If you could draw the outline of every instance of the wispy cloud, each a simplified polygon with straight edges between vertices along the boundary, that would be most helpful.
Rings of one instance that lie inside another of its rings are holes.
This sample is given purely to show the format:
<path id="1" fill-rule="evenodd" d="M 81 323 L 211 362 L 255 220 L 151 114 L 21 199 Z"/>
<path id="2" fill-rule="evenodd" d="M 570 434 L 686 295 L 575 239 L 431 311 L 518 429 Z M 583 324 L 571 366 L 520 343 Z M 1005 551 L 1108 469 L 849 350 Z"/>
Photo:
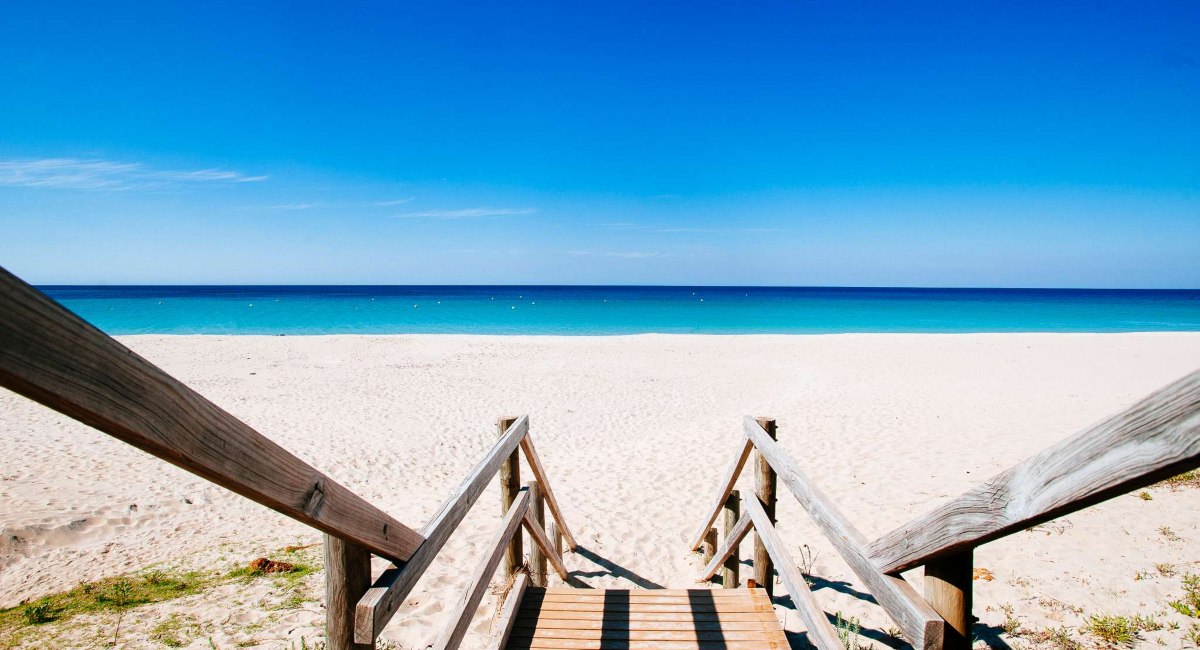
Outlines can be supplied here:
<path id="1" fill-rule="evenodd" d="M 151 168 L 142 164 L 99 159 L 49 158 L 45 159 L 0 160 L 0 186 L 95 190 L 117 190 L 146 189 L 180 184 L 257 182 L 267 179 L 265 175 L 254 176 L 235 171 L 211 168 L 195 170 L 164 170 Z"/>
<path id="2" fill-rule="evenodd" d="M 672 257 L 676 255 L 672 253 L 653 251 L 601 251 L 579 250 L 566 251 L 568 255 L 580 257 L 583 256 L 593 256 L 617 258 L 632 259 L 642 259 Z"/>
<path id="3" fill-rule="evenodd" d="M 303 203 L 283 204 L 271 206 L 272 210 L 288 211 L 303 210 L 308 210 L 323 207 L 327 204 L 315 202 L 311 202 L 309 203 Z"/>
<path id="4" fill-rule="evenodd" d="M 535 209 L 523 208 L 502 208 L 481 207 L 450 210 L 432 210 L 395 215 L 399 218 L 421 218 L 444 219 L 450 220 L 455 219 L 469 219 L 490 218 L 523 215 L 534 213 Z"/>
<path id="5" fill-rule="evenodd" d="M 407 198 L 379 201 L 373 202 L 372 205 L 384 207 L 387 206 L 393 206 L 406 204 L 414 200 L 415 197 L 407 197 Z"/>
<path id="6" fill-rule="evenodd" d="M 782 228 L 760 228 L 756 227 L 734 228 L 675 227 L 669 227 L 650 224 L 642 224 L 630 222 L 609 222 L 595 224 L 601 227 L 642 232 L 665 233 L 669 234 L 690 233 L 760 233 L 781 232 Z"/>

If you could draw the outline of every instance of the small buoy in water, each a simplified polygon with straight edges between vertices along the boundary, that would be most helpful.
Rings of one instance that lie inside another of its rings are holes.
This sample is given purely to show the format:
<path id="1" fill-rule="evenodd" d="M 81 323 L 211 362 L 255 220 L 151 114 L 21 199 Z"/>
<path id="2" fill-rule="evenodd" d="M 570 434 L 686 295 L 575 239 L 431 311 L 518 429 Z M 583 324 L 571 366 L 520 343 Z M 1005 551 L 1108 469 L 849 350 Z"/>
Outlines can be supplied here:
<path id="1" fill-rule="evenodd" d="M 414 304 L 413 306 L 414 308 L 418 308 L 419 306 L 418 304 Z"/>
<path id="2" fill-rule="evenodd" d="M 159 301 L 158 304 L 161 305 L 164 303 L 161 301 Z"/>
<path id="3" fill-rule="evenodd" d="M 702 302 L 705 300 L 702 298 L 701 297 L 700 302 Z"/>
<path id="4" fill-rule="evenodd" d="M 511 306 L 510 309 L 514 309 L 515 311 L 515 305 L 513 306 Z"/>
<path id="5" fill-rule="evenodd" d="M 252 303 L 251 303 L 247 306 L 250 308 L 251 308 L 255 305 Z"/>

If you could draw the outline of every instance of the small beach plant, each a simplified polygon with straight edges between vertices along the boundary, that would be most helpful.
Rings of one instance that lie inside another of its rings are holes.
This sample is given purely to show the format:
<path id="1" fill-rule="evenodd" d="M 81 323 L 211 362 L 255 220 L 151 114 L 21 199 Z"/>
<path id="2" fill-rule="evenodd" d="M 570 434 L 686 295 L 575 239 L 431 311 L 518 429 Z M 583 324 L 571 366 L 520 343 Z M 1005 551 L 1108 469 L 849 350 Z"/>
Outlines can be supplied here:
<path id="1" fill-rule="evenodd" d="M 1182 577 L 1182 583 L 1184 590 L 1184 594 L 1182 598 L 1169 602 L 1169 605 L 1178 612 L 1186 616 L 1200 618 L 1200 576 L 1188 573 Z"/>
<path id="2" fill-rule="evenodd" d="M 37 625 L 49 622 L 54 619 L 52 607 L 46 601 L 28 605 L 23 608 L 22 613 L 26 623 L 30 625 Z"/>
<path id="3" fill-rule="evenodd" d="M 856 617 L 844 618 L 840 611 L 836 613 L 835 624 L 836 629 L 844 650 L 859 650 L 865 646 L 860 641 L 861 623 Z"/>

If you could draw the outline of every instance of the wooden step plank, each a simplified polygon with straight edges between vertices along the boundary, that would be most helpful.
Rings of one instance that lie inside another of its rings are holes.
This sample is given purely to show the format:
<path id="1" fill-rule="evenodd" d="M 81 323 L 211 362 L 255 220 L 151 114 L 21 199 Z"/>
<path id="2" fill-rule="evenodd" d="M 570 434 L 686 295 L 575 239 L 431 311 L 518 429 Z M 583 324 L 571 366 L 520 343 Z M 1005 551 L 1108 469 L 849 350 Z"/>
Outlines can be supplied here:
<path id="1" fill-rule="evenodd" d="M 556 629 L 593 630 L 610 629 L 657 630 L 688 630 L 717 631 L 721 630 L 738 631 L 763 630 L 764 623 L 771 623 L 764 620 L 742 621 L 704 621 L 684 620 L 660 621 L 630 621 L 626 619 L 611 618 L 592 620 L 534 619 L 520 619 L 513 625 L 513 629 L 537 630 Z"/>
<path id="2" fill-rule="evenodd" d="M 682 606 L 670 604 L 652 603 L 610 603 L 609 604 L 558 602 L 557 603 L 523 604 L 522 611 L 550 611 L 619 612 L 666 613 L 683 611 L 688 612 L 747 613 L 774 611 L 771 606 L 764 604 L 741 602 L 727 604 L 703 603 Z"/>
<path id="3" fill-rule="evenodd" d="M 531 631 L 527 629 L 514 629 L 509 638 L 537 638 L 613 640 L 617 639 L 636 640 L 687 641 L 715 641 L 726 640 L 749 641 L 766 641 L 769 634 L 760 628 L 755 630 L 630 630 L 609 628 L 605 629 L 540 629 Z"/>
<path id="4" fill-rule="evenodd" d="M 764 589 L 750 589 L 746 588 L 732 589 L 714 589 L 706 588 L 684 589 L 595 589 L 563 588 L 531 588 L 527 591 L 529 596 L 588 595 L 619 594 L 627 594 L 633 597 L 641 596 L 664 595 L 673 596 L 695 594 L 707 594 L 723 597 L 747 597 L 756 592 L 765 593 Z"/>
<path id="5" fill-rule="evenodd" d="M 643 592 L 610 592 L 586 590 L 578 590 L 578 593 L 558 593 L 540 594 L 532 593 L 527 596 L 531 598 L 541 600 L 561 600 L 565 599 L 578 600 L 616 599 L 621 600 L 635 600 L 659 598 L 664 598 L 688 600 L 721 600 L 726 601 L 755 599 L 751 592 L 744 592 L 729 594 L 714 590 L 700 590 L 689 592 L 662 592 L 655 590 L 647 590 Z"/>
<path id="6" fill-rule="evenodd" d="M 633 608 L 644 604 L 672 604 L 681 608 L 686 608 L 703 604 L 712 604 L 717 607 L 736 606 L 736 604 L 758 604 L 753 598 L 716 598 L 677 596 L 644 596 L 636 598 L 614 597 L 601 598 L 589 597 L 554 596 L 545 598 L 527 598 L 528 603 L 545 604 L 551 605 L 559 603 L 572 603 L 593 604 L 597 607 L 601 607 L 607 604 L 630 604 Z"/>
<path id="7" fill-rule="evenodd" d="M 789 647 L 776 641 L 676 641 L 590 640 L 553 639 L 538 639 L 525 637 L 518 639 L 511 639 L 507 647 L 511 650 L 535 649 L 540 650 L 765 650 L 784 650 Z"/>
<path id="8" fill-rule="evenodd" d="M 548 620 L 585 621 L 616 620 L 636 622 L 667 622 L 671 621 L 728 622 L 768 621 L 776 619 L 774 611 L 762 611 L 750 613 L 722 612 L 700 612 L 678 611 L 654 613 L 650 612 L 636 612 L 628 613 L 593 611 L 568 611 L 548 610 L 540 611 L 534 610 L 523 610 L 519 615 L 518 620 Z"/>

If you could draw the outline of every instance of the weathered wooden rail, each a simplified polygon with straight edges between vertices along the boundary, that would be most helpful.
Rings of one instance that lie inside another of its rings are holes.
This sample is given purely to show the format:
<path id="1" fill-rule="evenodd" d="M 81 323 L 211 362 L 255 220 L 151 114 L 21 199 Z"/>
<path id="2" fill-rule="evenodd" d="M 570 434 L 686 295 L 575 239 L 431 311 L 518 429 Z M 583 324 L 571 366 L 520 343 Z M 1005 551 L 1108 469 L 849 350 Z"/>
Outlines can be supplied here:
<path id="1" fill-rule="evenodd" d="M 522 567 L 520 529 L 528 531 L 536 552 L 531 555 L 532 581 L 544 587 L 547 559 L 561 577 L 567 577 L 559 552 L 564 537 L 572 550 L 575 545 L 529 433 L 528 416 L 501 419 L 499 441 L 420 532 L 394 519 L 0 267 L 0 385 L 325 533 L 327 647 L 333 650 L 369 648 L 491 480 L 499 471 L 505 515 L 493 549 L 481 564 L 437 648 L 456 648 L 503 552 L 510 558 L 505 571 L 511 579 Z M 394 565 L 371 583 L 371 554 L 389 559 Z M 520 452 L 524 454 L 535 480 L 520 488 Z M 549 533 L 543 529 L 545 505 L 556 520 Z"/>
<path id="2" fill-rule="evenodd" d="M 1200 466 L 1200 374 L 1199 370 L 1155 392 L 1128 409 L 1049 448 L 869 543 L 829 498 L 820 491 L 776 441 L 774 420 L 745 417 L 743 438 L 703 524 L 691 540 L 694 551 L 717 535 L 713 525 L 723 510 L 726 514 L 725 540 L 708 562 L 702 579 L 709 579 L 732 562 L 736 566 L 738 545 L 751 530 L 755 531 L 755 565 L 760 562 L 759 548 L 765 549 L 808 629 L 809 638 L 818 648 L 836 650 L 842 647 L 827 618 L 780 541 L 773 525 L 774 490 L 766 483 L 777 478 L 782 481 L 863 584 L 904 633 L 906 640 L 917 648 L 970 648 L 973 548 Z M 741 499 L 741 515 L 731 518 L 734 488 L 752 452 L 756 453 L 756 488 L 754 496 Z M 919 594 L 901 577 L 901 572 L 924 566 L 924 595 Z M 725 587 L 737 586 L 737 572 L 723 572 Z M 756 570 L 756 579 L 765 585 L 773 582 L 773 575 Z"/>

